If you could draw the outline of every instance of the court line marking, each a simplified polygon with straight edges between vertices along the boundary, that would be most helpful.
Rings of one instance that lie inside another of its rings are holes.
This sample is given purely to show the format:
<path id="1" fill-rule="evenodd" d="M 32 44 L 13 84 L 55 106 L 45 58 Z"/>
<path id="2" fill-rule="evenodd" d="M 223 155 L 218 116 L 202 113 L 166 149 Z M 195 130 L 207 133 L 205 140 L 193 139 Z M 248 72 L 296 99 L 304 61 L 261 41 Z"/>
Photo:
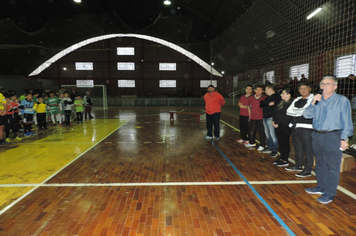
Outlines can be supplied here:
<path id="1" fill-rule="evenodd" d="M 107 187 L 114 186 L 180 186 L 189 185 L 200 186 L 213 185 L 211 186 L 220 185 L 246 185 L 246 181 L 231 181 L 229 182 L 163 182 L 133 183 L 56 183 L 34 184 L 0 184 L 0 188 L 13 187 L 88 187 L 93 186 L 93 187 L 97 186 L 101 187 L 102 186 L 109 186 Z M 257 185 L 270 185 L 291 184 L 303 184 L 316 183 L 316 180 L 283 180 L 281 181 L 250 181 L 250 184 Z"/>
<path id="2" fill-rule="evenodd" d="M 355 194 L 348 190 L 343 187 L 342 188 L 339 184 L 337 188 L 339 190 L 348 196 L 356 200 L 356 194 Z M 225 124 L 234 129 L 238 131 L 239 132 L 241 131 L 239 130 L 235 127 L 229 124 L 228 123 L 221 120 L 219 121 L 221 121 Z M 294 164 L 295 164 L 295 160 L 294 160 L 290 158 L 288 160 Z M 316 176 L 315 170 L 310 173 L 314 176 Z M 257 140 L 255 141 L 259 143 L 259 141 Z"/>
<path id="3" fill-rule="evenodd" d="M 284 222 L 279 216 L 264 199 L 242 174 L 235 166 L 219 148 L 215 143 L 213 140 L 210 141 L 214 146 L 220 153 L 230 165 L 236 172 L 240 177 L 247 185 L 250 189 L 260 201 L 267 209 L 272 215 L 287 232 L 292 236 L 296 236 L 293 232 Z M 206 135 L 205 131 L 201 128 L 200 128 L 202 132 Z"/>
<path id="4" fill-rule="evenodd" d="M 279 216 L 264 199 L 250 183 L 235 166 L 226 156 L 216 145 L 213 141 L 211 141 L 215 147 L 220 153 L 227 161 L 237 173 L 240 177 L 241 178 L 245 181 L 248 186 L 261 202 L 268 210 L 272 215 L 287 232 L 292 236 L 296 236 L 293 232 L 284 222 Z"/>
<path id="5" fill-rule="evenodd" d="M 119 122 L 124 122 L 126 123 L 122 124 L 117 128 L 111 132 L 106 136 L 100 140 L 95 144 L 91 147 L 79 155 L 75 158 L 60 169 L 43 181 L 37 186 L 36 186 L 10 204 L 0 211 L 0 215 L 1 215 L 11 208 L 13 206 L 19 202 L 33 192 L 38 188 L 45 184 L 45 183 L 56 175 L 71 164 L 88 152 L 104 140 L 119 129 L 120 128 L 125 125 L 128 124 L 129 121 L 121 121 Z"/>

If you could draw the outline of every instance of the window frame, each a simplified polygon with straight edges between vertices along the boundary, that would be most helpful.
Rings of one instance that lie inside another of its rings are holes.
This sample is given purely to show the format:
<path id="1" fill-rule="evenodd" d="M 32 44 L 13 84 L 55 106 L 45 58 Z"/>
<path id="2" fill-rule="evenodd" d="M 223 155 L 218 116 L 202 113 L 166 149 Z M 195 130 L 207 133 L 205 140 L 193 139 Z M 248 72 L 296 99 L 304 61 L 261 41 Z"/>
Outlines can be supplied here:
<path id="1" fill-rule="evenodd" d="M 159 88 L 176 88 L 177 86 L 177 82 L 176 84 L 177 80 L 159 80 Z M 168 83 L 170 81 L 174 81 L 174 86 L 161 86 L 161 85 L 163 82 Z"/>
<path id="2" fill-rule="evenodd" d="M 122 80 L 118 80 L 118 88 L 135 88 L 136 87 L 135 80 Z M 124 82 L 125 81 L 125 85 L 127 86 L 120 86 L 120 81 Z M 129 82 L 132 82 L 133 81 L 133 86 L 128 86 Z"/>
<path id="3" fill-rule="evenodd" d="M 93 66 L 93 62 L 75 62 L 75 69 L 78 70 L 94 70 Z M 79 67 L 82 66 L 81 68 Z M 87 66 L 89 67 L 86 67 Z"/>
<path id="4" fill-rule="evenodd" d="M 163 63 L 159 63 L 159 71 L 176 71 L 177 69 L 176 64 L 178 63 L 165 63 L 161 62 Z M 174 65 L 174 68 L 170 68 L 170 66 L 171 66 Z"/>
<path id="5" fill-rule="evenodd" d="M 120 71 L 135 71 L 135 62 L 117 62 L 117 70 Z M 121 70 L 120 68 L 120 64 L 123 65 L 127 66 L 126 67 L 126 68 L 121 67 Z M 128 66 L 132 66 L 132 69 L 127 69 L 131 67 Z"/>

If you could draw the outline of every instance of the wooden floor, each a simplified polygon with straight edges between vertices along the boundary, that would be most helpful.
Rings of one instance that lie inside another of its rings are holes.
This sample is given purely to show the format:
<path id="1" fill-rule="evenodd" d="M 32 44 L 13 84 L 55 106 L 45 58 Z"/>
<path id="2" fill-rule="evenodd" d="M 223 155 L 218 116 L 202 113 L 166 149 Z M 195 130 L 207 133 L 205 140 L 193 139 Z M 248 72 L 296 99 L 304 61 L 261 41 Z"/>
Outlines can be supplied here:
<path id="1" fill-rule="evenodd" d="M 301 179 L 294 176 L 295 172 L 289 172 L 272 164 L 273 159 L 252 149 L 248 149 L 235 141 L 240 137 L 237 117 L 234 112 L 228 109 L 223 110 L 221 118 L 221 140 L 213 142 L 204 140 L 206 130 L 204 116 L 198 125 L 194 116 L 179 114 L 170 122 L 168 110 L 155 108 L 121 109 L 113 108 L 107 111 L 95 110 L 96 119 L 66 127 L 53 127 L 48 131 L 9 146 L 0 147 L 0 235 L 142 235 L 146 236 L 201 235 L 356 235 L 356 170 L 341 173 L 339 190 L 334 202 L 324 206 L 316 201 L 317 195 L 309 195 L 303 189 L 317 185 L 315 176 Z M 199 108 L 184 111 L 199 112 Z"/>

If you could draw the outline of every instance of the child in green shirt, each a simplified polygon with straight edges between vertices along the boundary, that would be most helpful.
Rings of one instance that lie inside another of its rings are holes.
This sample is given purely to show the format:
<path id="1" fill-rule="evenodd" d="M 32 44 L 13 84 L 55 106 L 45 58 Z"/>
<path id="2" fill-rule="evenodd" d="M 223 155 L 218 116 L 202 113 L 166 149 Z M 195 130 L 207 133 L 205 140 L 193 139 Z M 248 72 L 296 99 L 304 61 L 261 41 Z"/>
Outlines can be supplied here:
<path id="1" fill-rule="evenodd" d="M 80 95 L 78 95 L 77 98 L 74 103 L 76 112 L 76 119 L 78 124 L 79 122 L 83 123 L 83 110 L 84 112 L 83 105 L 84 104 L 83 100 L 82 100 Z"/>
<path id="2" fill-rule="evenodd" d="M 55 97 L 53 92 L 50 92 L 50 96 L 47 101 L 47 105 L 48 105 L 51 116 L 51 119 L 54 125 L 56 125 L 56 120 L 61 124 L 62 123 L 60 115 L 60 108 L 59 110 L 60 104 L 60 99 L 56 97 Z M 56 119 L 55 118 L 56 116 Z"/>

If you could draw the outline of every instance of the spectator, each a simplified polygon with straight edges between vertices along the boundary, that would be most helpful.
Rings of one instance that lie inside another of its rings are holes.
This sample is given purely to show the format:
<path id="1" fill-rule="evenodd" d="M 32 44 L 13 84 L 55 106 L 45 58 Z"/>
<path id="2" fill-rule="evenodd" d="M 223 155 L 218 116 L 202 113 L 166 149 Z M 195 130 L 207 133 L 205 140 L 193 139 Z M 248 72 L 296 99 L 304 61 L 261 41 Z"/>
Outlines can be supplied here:
<path id="1" fill-rule="evenodd" d="M 300 79 L 299 83 L 308 83 L 308 79 L 306 78 L 304 74 L 301 75 L 301 81 Z"/>
<path id="2" fill-rule="evenodd" d="M 250 107 L 249 126 L 249 142 L 244 143 L 246 147 L 256 147 L 256 139 L 255 141 L 257 131 L 258 131 L 260 138 L 260 145 L 257 150 L 259 151 L 263 151 L 265 147 L 265 135 L 263 123 L 263 110 L 260 106 L 260 102 L 267 98 L 266 97 L 263 93 L 263 88 L 260 84 L 254 89 L 255 95 L 248 100 L 248 104 L 246 104 Z"/>
<path id="3" fill-rule="evenodd" d="M 241 139 L 237 140 L 237 142 L 242 142 L 247 143 L 248 141 L 248 135 L 249 115 L 249 107 L 247 107 L 248 102 L 249 104 L 248 100 L 251 96 L 253 91 L 253 89 L 252 85 L 247 85 L 245 91 L 246 91 L 246 95 L 242 96 L 241 97 L 239 101 L 238 105 L 240 109 L 239 120 L 239 125 L 240 129 Z"/>
<path id="4" fill-rule="evenodd" d="M 272 124 L 275 129 L 275 131 L 278 141 L 280 149 L 280 160 L 272 162 L 279 167 L 289 166 L 289 160 L 288 162 L 290 151 L 290 143 L 291 125 L 290 127 L 291 118 L 286 112 L 288 108 L 293 100 L 294 91 L 289 88 L 285 88 L 281 94 L 282 101 L 278 104 L 274 112 Z"/>
<path id="5" fill-rule="evenodd" d="M 356 81 L 356 77 L 354 74 L 350 74 L 348 77 L 340 81 L 341 82 L 338 87 L 338 93 L 347 97 L 350 101 L 355 97 Z"/>
<path id="6" fill-rule="evenodd" d="M 277 157 L 278 155 L 277 148 L 278 150 L 278 142 L 277 137 L 275 133 L 275 129 L 272 124 L 274 111 L 276 107 L 279 103 L 281 100 L 281 96 L 276 93 L 273 85 L 270 85 L 266 87 L 265 92 L 267 96 L 264 100 L 260 101 L 260 107 L 263 108 L 263 122 L 264 130 L 267 140 L 268 148 L 262 151 L 264 153 L 271 153 L 271 157 Z"/>
<path id="7" fill-rule="evenodd" d="M 309 84 L 301 84 L 298 90 L 301 96 L 295 99 L 287 110 L 287 115 L 292 116 L 292 139 L 295 151 L 295 159 L 296 161 L 295 166 L 286 168 L 287 171 L 296 171 L 300 172 L 295 175 L 298 177 L 306 177 L 311 176 L 311 172 L 313 167 L 314 154 L 312 148 L 312 144 L 311 135 L 313 131 L 313 127 L 312 124 L 313 120 L 304 118 L 303 115 L 304 110 L 309 106 L 315 96 L 311 93 L 311 89 Z M 303 171 L 303 156 L 305 156 L 305 166 Z"/>
<path id="8" fill-rule="evenodd" d="M 64 86 L 63 88 L 62 86 L 59 91 L 58 90 L 59 94 L 64 94 L 65 90 Z"/>
<path id="9" fill-rule="evenodd" d="M 92 102 L 90 97 L 90 93 L 91 92 L 87 91 L 83 98 L 85 108 L 85 112 L 84 115 L 86 120 L 88 116 L 88 120 L 89 119 L 95 118 L 91 115 L 91 111 L 93 103 Z"/>
<path id="10" fill-rule="evenodd" d="M 337 193 L 337 187 L 339 182 L 340 172 L 340 167 L 342 156 L 342 152 L 348 148 L 348 138 L 353 135 L 353 126 L 351 117 L 350 102 L 346 97 L 335 93 L 337 86 L 337 81 L 335 77 L 327 76 L 321 81 L 320 86 L 323 91 L 322 95 L 318 94 L 314 96 L 312 103 L 307 107 L 303 113 L 304 118 L 313 118 L 313 126 L 315 130 L 312 134 L 312 144 L 315 155 L 316 165 L 315 169 L 317 181 L 317 186 L 314 188 L 308 188 L 304 190 L 310 194 L 321 194 L 323 195 L 316 200 L 323 204 L 327 204 L 333 201 Z"/>

